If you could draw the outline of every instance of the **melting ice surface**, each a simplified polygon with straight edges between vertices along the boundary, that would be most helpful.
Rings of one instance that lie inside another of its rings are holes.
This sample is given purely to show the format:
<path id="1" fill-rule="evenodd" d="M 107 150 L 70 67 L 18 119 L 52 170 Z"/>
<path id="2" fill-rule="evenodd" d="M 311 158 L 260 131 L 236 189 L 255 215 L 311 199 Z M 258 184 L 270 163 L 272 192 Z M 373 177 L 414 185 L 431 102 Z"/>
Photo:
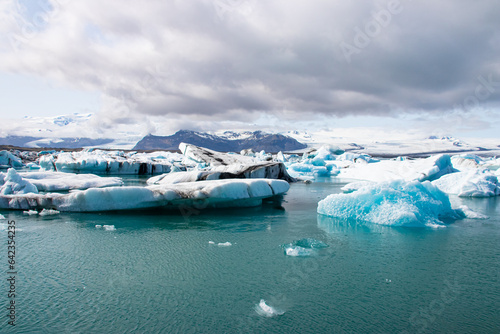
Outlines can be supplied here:
<path id="1" fill-rule="evenodd" d="M 262 298 L 259 303 L 255 305 L 255 310 L 259 315 L 269 317 L 277 316 L 282 315 L 285 313 L 283 310 L 278 309 L 266 304 L 266 301 Z"/>
<path id="2" fill-rule="evenodd" d="M 444 225 L 442 219 L 460 219 L 464 215 L 452 209 L 448 196 L 428 181 L 422 182 L 397 180 L 381 183 L 369 184 L 349 194 L 333 194 L 318 203 L 317 212 L 324 215 L 350 220 L 362 221 L 385 225 L 415 227 L 435 227 Z"/>
<path id="3" fill-rule="evenodd" d="M 305 239 L 296 240 L 291 243 L 283 245 L 284 251 L 287 256 L 291 256 L 298 257 L 315 255 L 319 249 L 325 248 L 330 246 L 320 241 L 310 238 L 303 238 Z"/>

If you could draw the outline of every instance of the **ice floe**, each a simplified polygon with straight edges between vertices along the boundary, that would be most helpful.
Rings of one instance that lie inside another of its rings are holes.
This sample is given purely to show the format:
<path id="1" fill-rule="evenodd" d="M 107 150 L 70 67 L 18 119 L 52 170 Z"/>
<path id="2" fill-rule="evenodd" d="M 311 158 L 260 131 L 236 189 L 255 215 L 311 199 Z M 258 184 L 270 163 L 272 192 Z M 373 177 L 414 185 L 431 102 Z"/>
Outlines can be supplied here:
<path id="1" fill-rule="evenodd" d="M 1 214 L 0 215 L 0 220 L 4 220 L 7 218 Z"/>
<path id="2" fill-rule="evenodd" d="M 264 299 L 261 299 L 259 303 L 255 305 L 255 310 L 259 315 L 267 317 L 271 317 L 283 315 L 286 312 L 282 310 L 268 305 Z"/>
<path id="3" fill-rule="evenodd" d="M 435 227 L 444 225 L 442 219 L 458 219 L 462 217 L 451 206 L 448 196 L 431 183 L 427 182 L 397 180 L 367 185 L 349 194 L 333 194 L 319 202 L 317 212 L 320 214 L 343 219 L 361 221 L 384 225 L 415 227 L 421 227 L 428 226 Z"/>
<path id="4" fill-rule="evenodd" d="M 19 195 L 0 195 L 0 208 L 27 210 L 45 208 L 68 212 L 81 212 L 106 211 L 151 208 L 159 207 L 172 208 L 199 206 L 214 208 L 220 207 L 256 206 L 262 204 L 262 199 L 284 194 L 289 188 L 288 182 L 282 180 L 260 179 L 229 179 L 223 180 L 203 181 L 170 185 L 156 185 L 144 187 L 131 186 L 125 187 L 92 188 L 87 190 L 72 192 L 68 194 L 54 193 L 40 194 L 34 193 Z"/>

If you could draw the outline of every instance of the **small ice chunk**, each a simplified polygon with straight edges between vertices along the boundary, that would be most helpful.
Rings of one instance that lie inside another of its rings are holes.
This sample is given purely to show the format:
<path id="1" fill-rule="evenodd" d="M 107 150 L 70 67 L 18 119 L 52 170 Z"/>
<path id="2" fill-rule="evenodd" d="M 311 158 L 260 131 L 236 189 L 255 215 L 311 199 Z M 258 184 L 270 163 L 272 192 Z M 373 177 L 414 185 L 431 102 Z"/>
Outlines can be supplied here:
<path id="1" fill-rule="evenodd" d="M 213 245 L 214 244 L 216 243 L 213 241 L 209 241 L 208 243 Z"/>
<path id="2" fill-rule="evenodd" d="M 0 220 L 2 220 L 6 219 L 5 216 L 4 217 L 1 213 L 0 216 Z"/>
<path id="3" fill-rule="evenodd" d="M 290 246 L 285 248 L 285 254 L 288 256 L 298 257 L 305 256 L 310 256 L 314 254 L 315 254 L 315 250 L 310 248 L 306 248 L 298 246 Z"/>
<path id="4" fill-rule="evenodd" d="M 476 212 L 472 210 L 467 206 L 465 205 L 461 205 L 457 211 L 462 214 L 467 218 L 472 219 L 489 219 L 489 217 L 480 213 Z"/>
<path id="5" fill-rule="evenodd" d="M 98 225 L 100 224 L 96 225 L 95 224 L 95 228 L 102 228 L 102 225 Z"/>
<path id="6" fill-rule="evenodd" d="M 311 238 L 303 238 L 303 239 L 292 241 L 294 242 L 287 244 L 281 246 L 284 248 L 286 256 L 292 256 L 296 257 L 316 255 L 318 249 L 329 247 L 328 245 L 318 240 Z"/>
<path id="7" fill-rule="evenodd" d="M 29 210 L 27 211 L 23 211 L 23 214 L 27 214 L 31 216 L 32 215 L 36 215 L 39 213 L 35 210 Z"/>
<path id="8" fill-rule="evenodd" d="M 103 228 L 107 231 L 115 231 L 116 229 L 114 225 L 103 225 Z"/>
<path id="9" fill-rule="evenodd" d="M 232 243 L 230 242 L 226 242 L 222 243 L 218 243 L 217 245 L 221 247 L 225 247 L 232 246 Z"/>
<path id="10" fill-rule="evenodd" d="M 39 214 L 40 216 L 44 216 L 55 215 L 60 213 L 61 212 L 56 210 L 50 209 L 43 209 Z"/>
<path id="11" fill-rule="evenodd" d="M 270 317 L 282 315 L 285 313 L 284 311 L 273 307 L 267 304 L 265 300 L 261 299 L 259 303 L 255 305 L 255 310 L 259 315 L 267 317 Z"/>

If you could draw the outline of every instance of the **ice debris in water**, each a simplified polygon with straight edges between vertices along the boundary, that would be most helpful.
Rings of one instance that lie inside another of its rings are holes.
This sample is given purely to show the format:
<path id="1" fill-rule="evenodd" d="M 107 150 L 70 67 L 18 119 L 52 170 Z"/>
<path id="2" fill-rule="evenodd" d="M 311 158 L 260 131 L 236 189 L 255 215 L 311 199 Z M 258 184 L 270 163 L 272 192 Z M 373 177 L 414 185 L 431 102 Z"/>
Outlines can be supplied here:
<path id="1" fill-rule="evenodd" d="M 23 211 L 23 214 L 27 214 L 31 216 L 32 215 L 36 215 L 39 213 L 35 210 L 29 210 L 27 211 Z"/>
<path id="2" fill-rule="evenodd" d="M 116 229 L 114 225 L 103 225 L 103 228 L 107 231 L 115 231 Z"/>
<path id="3" fill-rule="evenodd" d="M 442 219 L 459 219 L 463 216 L 458 212 L 452 209 L 448 196 L 430 182 L 397 180 L 367 185 L 349 194 L 333 194 L 318 203 L 317 213 L 343 219 L 367 222 L 384 225 L 415 227 L 435 227 L 444 226 Z"/>
<path id="4" fill-rule="evenodd" d="M 258 314 L 262 316 L 271 317 L 275 316 L 282 315 L 285 313 L 283 310 L 278 309 L 266 304 L 266 301 L 262 298 L 259 303 L 255 305 L 255 310 Z"/>
<path id="5" fill-rule="evenodd" d="M 212 241 L 207 242 L 210 244 L 216 244 L 214 243 L 216 242 Z"/>
<path id="6" fill-rule="evenodd" d="M 56 210 L 50 209 L 43 209 L 39 214 L 40 216 L 44 216 L 55 215 L 60 213 L 61 212 Z"/>
<path id="7" fill-rule="evenodd" d="M 474 219 L 489 219 L 489 217 L 480 213 L 478 213 L 472 210 L 467 206 L 465 205 L 461 205 L 458 210 L 465 218 Z"/>
<path id="8" fill-rule="evenodd" d="M 295 257 L 316 255 L 318 249 L 329 247 L 328 245 L 320 241 L 316 240 L 312 238 L 303 238 L 305 239 L 296 240 L 291 243 L 282 245 L 284 249 L 286 255 Z"/>
<path id="9" fill-rule="evenodd" d="M 216 245 L 223 247 L 232 246 L 232 243 L 230 242 L 225 242 L 223 243 L 219 243 Z"/>
<path id="10" fill-rule="evenodd" d="M 0 216 L 0 220 L 2 220 L 6 219 L 5 216 L 4 217 L 1 213 Z"/>
<path id="11" fill-rule="evenodd" d="M 102 225 L 97 224 L 96 226 L 95 224 L 95 228 L 102 228 Z"/>

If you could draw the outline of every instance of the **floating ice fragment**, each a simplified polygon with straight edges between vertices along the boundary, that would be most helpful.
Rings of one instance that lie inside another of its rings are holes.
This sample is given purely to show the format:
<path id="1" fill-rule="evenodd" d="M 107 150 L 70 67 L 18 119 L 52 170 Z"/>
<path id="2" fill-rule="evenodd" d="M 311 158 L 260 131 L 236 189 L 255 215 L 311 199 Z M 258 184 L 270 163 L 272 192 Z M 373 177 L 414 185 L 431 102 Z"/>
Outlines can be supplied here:
<path id="1" fill-rule="evenodd" d="M 296 257 L 316 255 L 318 249 L 329 247 L 328 245 L 318 240 L 311 238 L 303 238 L 305 239 L 296 240 L 291 243 L 283 245 L 281 246 L 284 248 L 286 256 L 292 256 Z"/>
<path id="2" fill-rule="evenodd" d="M 457 211 L 462 214 L 467 218 L 472 219 L 489 219 L 489 217 L 480 213 L 478 213 L 472 210 L 467 206 L 465 205 L 461 205 Z"/>
<path id="3" fill-rule="evenodd" d="M 259 315 L 269 317 L 277 316 L 282 315 L 285 313 L 283 310 L 278 309 L 266 304 L 266 301 L 262 298 L 259 303 L 255 305 L 255 310 Z"/>
<path id="4" fill-rule="evenodd" d="M 95 224 L 95 228 L 102 228 L 102 225 L 98 225 L 100 224 L 96 225 Z"/>
<path id="5" fill-rule="evenodd" d="M 55 215 L 60 213 L 61 212 L 56 210 L 50 209 L 43 209 L 39 214 L 40 216 L 44 216 Z"/>
<path id="6" fill-rule="evenodd" d="M 216 243 L 213 241 L 209 241 L 208 243 L 213 245 L 214 244 Z"/>
<path id="7" fill-rule="evenodd" d="M 114 225 L 103 225 L 103 228 L 107 231 L 115 231 L 116 229 Z"/>
<path id="8" fill-rule="evenodd" d="M 305 256 L 310 256 L 314 254 L 315 252 L 315 250 L 314 249 L 306 248 L 298 246 L 291 246 L 285 248 L 285 254 L 288 256 L 298 257 Z"/>
<path id="9" fill-rule="evenodd" d="M 5 216 L 4 217 L 1 213 L 0 216 L 0 220 L 2 220 L 6 219 Z"/>
<path id="10" fill-rule="evenodd" d="M 233 246 L 232 245 L 232 243 L 230 242 L 226 242 L 222 243 L 218 243 L 217 245 L 221 247 Z"/>
<path id="11" fill-rule="evenodd" d="M 31 216 L 32 215 L 36 215 L 39 213 L 35 210 L 29 210 L 27 211 L 23 211 L 23 214 L 27 214 Z"/>

